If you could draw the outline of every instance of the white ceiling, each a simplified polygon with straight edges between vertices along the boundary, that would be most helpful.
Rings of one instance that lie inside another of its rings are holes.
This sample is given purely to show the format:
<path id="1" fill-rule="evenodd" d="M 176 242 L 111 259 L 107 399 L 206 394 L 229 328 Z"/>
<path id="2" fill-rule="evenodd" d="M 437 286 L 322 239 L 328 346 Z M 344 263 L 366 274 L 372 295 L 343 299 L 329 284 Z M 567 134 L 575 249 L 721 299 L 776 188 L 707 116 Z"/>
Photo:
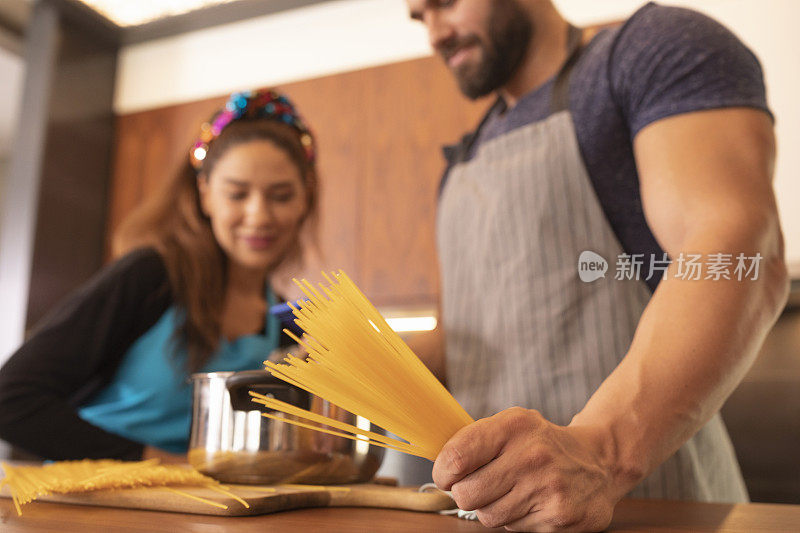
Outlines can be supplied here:
<path id="1" fill-rule="evenodd" d="M 0 96 L 0 159 L 6 159 L 11 147 L 21 102 L 21 91 L 24 73 L 24 64 L 22 58 L 0 47 Z"/>
<path id="2" fill-rule="evenodd" d="M 233 2 L 237 0 L 139 0 L 135 2 L 128 0 L 79 0 L 119 26 L 136 26 L 157 20 L 206 8 L 210 6 Z"/>

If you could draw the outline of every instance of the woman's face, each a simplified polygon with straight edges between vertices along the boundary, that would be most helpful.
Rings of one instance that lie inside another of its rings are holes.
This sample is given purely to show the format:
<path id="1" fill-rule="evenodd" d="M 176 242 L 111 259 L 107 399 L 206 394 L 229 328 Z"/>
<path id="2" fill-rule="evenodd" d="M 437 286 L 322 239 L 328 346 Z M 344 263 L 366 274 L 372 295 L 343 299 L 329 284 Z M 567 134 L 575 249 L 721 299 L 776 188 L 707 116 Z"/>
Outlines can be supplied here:
<path id="1" fill-rule="evenodd" d="M 296 240 L 303 220 L 308 210 L 308 195 L 298 168 L 286 152 L 268 140 L 254 140 L 232 146 L 216 162 L 209 176 L 201 176 L 198 183 L 203 211 L 210 219 L 213 234 L 230 261 L 247 269 L 259 270 L 274 268 L 287 254 Z"/>

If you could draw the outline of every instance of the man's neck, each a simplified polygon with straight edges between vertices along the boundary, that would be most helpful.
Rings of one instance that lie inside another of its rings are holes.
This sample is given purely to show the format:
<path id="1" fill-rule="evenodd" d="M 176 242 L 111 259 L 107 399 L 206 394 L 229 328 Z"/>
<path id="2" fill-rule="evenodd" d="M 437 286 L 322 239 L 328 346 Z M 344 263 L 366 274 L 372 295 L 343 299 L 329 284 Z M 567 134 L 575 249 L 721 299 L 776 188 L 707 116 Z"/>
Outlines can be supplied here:
<path id="1" fill-rule="evenodd" d="M 514 75 L 505 86 L 498 90 L 498 94 L 505 100 L 508 108 L 513 108 L 521 97 L 542 85 L 549 79 L 556 74 L 567 57 L 568 24 L 558 12 L 553 9 L 547 11 L 540 16 L 534 29 L 534 33 L 524 60 Z"/>

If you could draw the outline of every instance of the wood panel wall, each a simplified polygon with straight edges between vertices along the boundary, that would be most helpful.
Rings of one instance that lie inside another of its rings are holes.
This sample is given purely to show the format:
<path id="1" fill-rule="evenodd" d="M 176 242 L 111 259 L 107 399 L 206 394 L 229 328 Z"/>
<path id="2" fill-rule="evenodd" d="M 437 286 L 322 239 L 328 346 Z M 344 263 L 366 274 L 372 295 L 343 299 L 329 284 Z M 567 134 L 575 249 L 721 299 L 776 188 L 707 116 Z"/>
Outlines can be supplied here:
<path id="1" fill-rule="evenodd" d="M 433 305 L 438 297 L 438 270 L 435 251 L 434 222 L 439 178 L 445 165 L 440 146 L 457 141 L 463 133 L 473 128 L 488 105 L 488 101 L 470 102 L 461 96 L 449 73 L 437 58 L 429 57 L 289 84 L 279 87 L 294 101 L 315 132 L 319 146 L 320 184 L 320 245 L 326 269 L 344 268 L 378 305 L 400 306 Z M 114 163 L 109 206 L 109 238 L 122 219 L 148 195 L 157 189 L 157 184 L 177 171 L 200 126 L 227 98 L 220 97 L 121 116 L 117 118 Z"/>

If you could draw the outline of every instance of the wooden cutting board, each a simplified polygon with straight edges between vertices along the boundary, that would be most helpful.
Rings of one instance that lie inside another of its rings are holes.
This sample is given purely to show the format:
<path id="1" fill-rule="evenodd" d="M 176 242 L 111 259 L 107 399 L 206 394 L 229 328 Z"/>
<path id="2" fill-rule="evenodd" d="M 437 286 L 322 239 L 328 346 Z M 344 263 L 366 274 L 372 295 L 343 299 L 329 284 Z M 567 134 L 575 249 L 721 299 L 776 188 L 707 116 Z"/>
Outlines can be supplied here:
<path id="1" fill-rule="evenodd" d="M 421 493 L 414 487 L 397 487 L 375 484 L 359 484 L 328 487 L 294 486 L 258 486 L 225 484 L 226 488 L 249 504 L 249 509 L 233 498 L 207 488 L 189 487 L 173 487 L 188 494 L 225 505 L 227 509 L 213 506 L 161 487 L 99 491 L 70 495 L 55 495 L 43 496 L 26 505 L 35 505 L 38 501 L 147 510 L 226 516 L 244 516 L 265 514 L 294 509 L 314 507 L 371 507 L 430 512 L 454 508 L 455 504 L 449 496 L 439 491 Z M 0 496 L 10 497 L 9 487 L 3 487 Z M 24 517 L 26 506 L 21 506 Z"/>

